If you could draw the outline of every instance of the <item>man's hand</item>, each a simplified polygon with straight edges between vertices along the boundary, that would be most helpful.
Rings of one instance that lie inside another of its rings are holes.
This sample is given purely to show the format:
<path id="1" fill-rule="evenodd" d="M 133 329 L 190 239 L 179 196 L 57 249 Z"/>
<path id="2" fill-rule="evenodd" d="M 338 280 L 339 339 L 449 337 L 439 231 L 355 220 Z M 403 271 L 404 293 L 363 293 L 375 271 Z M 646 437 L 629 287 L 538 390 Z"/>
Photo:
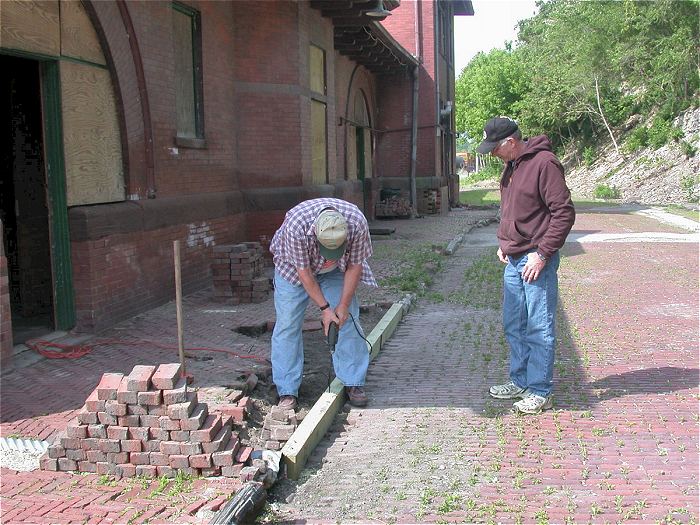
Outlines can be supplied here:
<path id="1" fill-rule="evenodd" d="M 500 247 L 499 247 L 497 251 L 497 255 L 500 261 L 505 264 L 509 264 L 507 263 L 509 262 L 507 258 L 503 253 Z"/>
<path id="2" fill-rule="evenodd" d="M 341 321 L 332 308 L 329 307 L 321 312 L 321 319 L 325 335 L 328 336 L 329 327 L 332 322 L 335 322 L 339 327 L 342 326 Z"/>
<path id="3" fill-rule="evenodd" d="M 340 302 L 335 309 L 335 313 L 339 320 L 340 320 L 339 324 L 339 328 L 342 327 L 349 317 L 349 307 Z"/>
<path id="4" fill-rule="evenodd" d="M 528 254 L 528 259 L 523 269 L 522 276 L 526 282 L 530 283 L 536 280 L 545 266 L 546 262 L 541 260 L 539 256 L 536 252 L 532 252 Z"/>

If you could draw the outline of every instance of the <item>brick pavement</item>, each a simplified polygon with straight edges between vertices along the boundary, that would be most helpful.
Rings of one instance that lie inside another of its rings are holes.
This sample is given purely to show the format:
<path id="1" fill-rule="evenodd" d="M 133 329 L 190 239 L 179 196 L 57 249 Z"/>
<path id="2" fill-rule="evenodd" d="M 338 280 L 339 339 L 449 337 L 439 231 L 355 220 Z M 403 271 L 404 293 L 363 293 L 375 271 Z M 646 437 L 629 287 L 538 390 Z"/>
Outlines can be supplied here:
<path id="1" fill-rule="evenodd" d="M 443 293 L 443 302 L 422 301 L 403 322 L 371 367 L 367 383 L 372 405 L 366 409 L 353 409 L 339 414 L 332 433 L 321 442 L 298 482 L 284 481 L 275 486 L 272 511 L 275 521 L 412 523 L 416 522 L 595 523 L 698 523 L 698 244 L 608 243 L 566 245 L 560 272 L 559 350 L 555 370 L 555 409 L 535 417 L 514 416 L 508 402 L 488 398 L 487 387 L 506 378 L 508 357 L 500 324 L 500 305 L 489 298 L 500 294 L 500 280 L 488 284 L 490 271 L 501 272 L 491 248 L 471 247 L 467 238 L 433 289 Z M 606 230 L 622 221 L 606 213 L 579 213 L 578 227 Z M 629 215 L 622 220 L 632 231 L 646 231 L 647 219 Z M 465 282 L 465 268 L 479 268 L 481 278 Z"/>
<path id="2" fill-rule="evenodd" d="M 177 333 L 175 307 L 172 302 L 141 314 L 86 340 L 92 352 L 78 359 L 42 359 L 28 366 L 19 365 L 14 372 L 0 377 L 0 435 L 29 437 L 53 442 L 75 417 L 104 372 L 128 373 L 135 365 L 154 365 L 177 361 Z M 125 480 L 115 481 L 92 474 L 75 475 L 58 472 L 16 472 L 3 468 L 0 491 L 4 523 L 92 522 L 184 522 L 205 520 L 207 515 L 197 511 L 207 510 L 235 492 L 236 486 L 229 480 L 199 480 L 192 484 L 172 482 L 158 495 L 158 482 Z M 211 289 L 187 295 L 183 300 L 185 341 L 188 372 L 193 373 L 202 401 L 210 401 L 220 395 L 222 386 L 234 382 L 244 372 L 254 370 L 263 375 L 268 371 L 269 344 L 233 331 L 236 327 L 265 325 L 274 319 L 273 299 L 260 303 L 229 306 L 213 300 Z M 395 244 L 410 240 L 444 245 L 457 235 L 467 230 L 483 217 L 495 215 L 495 210 L 479 211 L 458 210 L 445 217 L 430 217 L 409 221 L 380 221 L 377 226 L 395 226 L 396 234 L 376 242 Z M 361 304 L 398 299 L 401 295 L 396 291 L 364 289 L 360 293 Z M 393 261 L 376 258 L 370 262 L 379 278 L 391 269 Z M 56 342 L 71 343 L 82 339 L 69 334 Z M 222 349 L 247 357 L 239 358 L 231 354 L 205 350 Z M 309 306 L 308 319 L 317 319 L 317 311 Z"/>

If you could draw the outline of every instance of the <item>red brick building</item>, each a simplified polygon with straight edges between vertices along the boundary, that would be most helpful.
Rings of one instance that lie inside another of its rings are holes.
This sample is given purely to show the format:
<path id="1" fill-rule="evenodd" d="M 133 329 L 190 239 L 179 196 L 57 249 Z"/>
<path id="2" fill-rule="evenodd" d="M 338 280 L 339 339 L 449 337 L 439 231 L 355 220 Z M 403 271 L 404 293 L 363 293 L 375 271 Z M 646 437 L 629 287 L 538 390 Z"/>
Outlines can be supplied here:
<path id="1" fill-rule="evenodd" d="M 187 293 L 211 284 L 210 257 L 212 246 L 271 236 L 289 208 L 308 197 L 335 196 L 357 203 L 371 219 L 384 189 L 398 192 L 425 213 L 425 189 L 445 208 L 457 198 L 454 171 L 454 115 L 453 15 L 473 15 L 470 0 L 274 0 L 264 1 L 11 0 L 0 2 L 0 49 L 3 150 L 0 202 L 4 252 L 0 251 L 0 352 L 3 368 L 9 367 L 13 330 L 16 342 L 53 329 L 97 331 L 173 298 L 172 241 L 180 240 L 183 247 L 183 286 Z"/>

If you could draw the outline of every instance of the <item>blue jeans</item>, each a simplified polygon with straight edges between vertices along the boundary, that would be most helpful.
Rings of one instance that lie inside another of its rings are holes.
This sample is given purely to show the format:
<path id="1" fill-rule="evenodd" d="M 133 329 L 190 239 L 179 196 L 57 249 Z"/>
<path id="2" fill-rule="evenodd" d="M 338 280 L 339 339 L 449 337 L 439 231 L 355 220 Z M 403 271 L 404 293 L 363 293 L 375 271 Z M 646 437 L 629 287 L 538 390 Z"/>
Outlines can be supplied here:
<path id="1" fill-rule="evenodd" d="M 274 283 L 275 287 L 274 296 L 276 319 L 272 337 L 272 348 L 271 352 L 273 379 L 280 396 L 287 395 L 298 396 L 298 391 L 302 381 L 304 359 L 302 331 L 305 313 L 310 298 L 302 285 L 293 285 L 283 278 L 275 270 Z M 369 353 L 359 321 L 359 305 L 354 296 L 349 309 L 354 319 L 360 334 L 349 317 L 338 333 L 338 339 L 333 357 L 333 363 L 336 376 L 346 386 L 364 386 L 369 360 Z M 333 309 L 339 303 L 343 289 L 344 273 L 336 270 L 315 276 L 326 299 Z"/>
<path id="2" fill-rule="evenodd" d="M 555 319 L 558 295 L 557 269 L 561 258 L 557 251 L 547 262 L 544 268 L 536 280 L 528 284 L 522 277 L 522 272 L 528 258 L 527 254 L 517 258 L 510 256 L 504 272 L 504 287 L 503 320 L 505 335 L 510 347 L 510 379 L 518 386 L 540 396 L 549 396 L 552 390 L 555 353 Z"/>

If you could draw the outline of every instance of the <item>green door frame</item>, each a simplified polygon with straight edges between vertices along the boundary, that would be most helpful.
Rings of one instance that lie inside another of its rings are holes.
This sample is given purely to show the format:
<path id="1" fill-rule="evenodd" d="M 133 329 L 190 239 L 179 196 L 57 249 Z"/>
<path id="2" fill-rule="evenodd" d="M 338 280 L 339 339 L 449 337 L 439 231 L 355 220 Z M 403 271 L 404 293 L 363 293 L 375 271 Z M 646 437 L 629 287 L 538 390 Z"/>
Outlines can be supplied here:
<path id="1" fill-rule="evenodd" d="M 49 215 L 49 226 L 52 273 L 53 308 L 54 326 L 56 330 L 68 330 L 75 326 L 75 309 L 66 190 L 66 182 L 63 142 L 59 60 L 55 57 L 17 50 L 3 49 L 1 53 L 37 61 L 40 68 L 43 131 L 44 159 L 47 182 L 47 203 Z"/>
<path id="2" fill-rule="evenodd" d="M 75 326 L 75 308 L 72 275 L 71 255 L 66 190 L 66 181 L 62 129 L 62 118 L 59 64 L 57 60 L 45 60 L 40 62 L 42 103 L 42 110 L 44 126 L 44 145 L 49 207 L 52 271 L 53 275 L 54 317 L 55 329 L 67 330 Z"/>

